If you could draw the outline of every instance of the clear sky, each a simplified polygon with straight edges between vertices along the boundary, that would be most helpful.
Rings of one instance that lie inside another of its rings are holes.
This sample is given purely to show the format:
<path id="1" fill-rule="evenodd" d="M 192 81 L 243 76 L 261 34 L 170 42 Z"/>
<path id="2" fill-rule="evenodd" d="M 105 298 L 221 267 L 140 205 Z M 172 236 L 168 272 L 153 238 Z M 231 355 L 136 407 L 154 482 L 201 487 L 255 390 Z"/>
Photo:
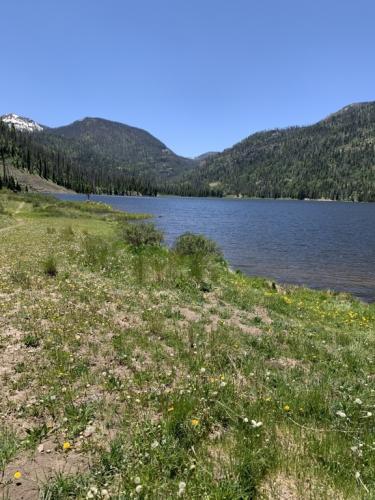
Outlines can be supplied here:
<path id="1" fill-rule="evenodd" d="M 375 99 L 375 0 L 25 0 L 2 0 L 0 4 L 1 33 L 0 66 L 0 114 L 14 112 L 51 126 L 62 125 L 86 116 L 99 116 L 147 129 L 179 154 L 191 156 L 228 147 L 255 131 L 298 124 L 309 124 L 350 103 Z"/>

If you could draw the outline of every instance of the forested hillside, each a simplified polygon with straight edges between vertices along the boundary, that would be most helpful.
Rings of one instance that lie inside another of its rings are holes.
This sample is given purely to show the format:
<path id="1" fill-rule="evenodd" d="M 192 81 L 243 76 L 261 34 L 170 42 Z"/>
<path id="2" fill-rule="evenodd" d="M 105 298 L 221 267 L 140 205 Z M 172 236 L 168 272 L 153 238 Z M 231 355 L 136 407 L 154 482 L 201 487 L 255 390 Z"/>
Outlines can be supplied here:
<path id="1" fill-rule="evenodd" d="M 94 160 L 97 167 L 119 169 L 138 176 L 146 176 L 153 179 L 157 177 L 163 179 L 175 178 L 179 175 L 194 167 L 196 163 L 190 159 L 181 157 L 172 152 L 168 147 L 145 130 L 129 126 L 124 124 L 98 118 L 87 118 L 76 121 L 69 125 L 48 130 L 48 133 L 40 134 L 39 140 L 44 140 L 47 144 L 51 143 L 52 135 L 59 139 L 62 147 L 70 146 L 72 159 L 81 165 L 92 168 Z"/>
<path id="2" fill-rule="evenodd" d="M 93 151 L 87 149 L 85 161 L 81 161 L 76 157 L 79 150 L 79 144 L 49 133 L 49 129 L 45 132 L 30 133 L 18 130 L 14 127 L 0 121 L 0 158 L 1 164 L 0 183 L 12 189 L 20 189 L 17 178 L 9 167 L 13 166 L 17 169 L 36 174 L 61 186 L 83 193 L 134 194 L 156 195 L 155 184 L 151 178 L 147 178 L 136 172 L 132 173 L 123 171 L 113 166 L 108 162 L 106 166 L 101 162 L 102 158 Z"/>
<path id="3" fill-rule="evenodd" d="M 295 127 L 282 130 L 273 130 L 257 133 L 251 136 L 220 154 L 207 158 L 203 165 L 184 178 L 178 186 L 170 186 L 170 191 L 183 190 L 187 193 L 209 188 L 229 194 L 257 197 L 280 197 L 345 200 L 360 200 L 375 201 L 375 102 L 349 106 L 314 125 L 305 127 Z"/>
<path id="4" fill-rule="evenodd" d="M 207 153 L 193 160 L 177 156 L 160 141 L 144 130 L 98 118 L 86 118 L 67 126 L 52 129 L 16 115 L 6 115 L 15 123 L 0 123 L 0 159 L 2 163 L 2 183 L 18 190 L 17 179 L 12 179 L 7 170 L 7 164 L 34 173 L 69 189 L 86 193 L 131 194 L 155 195 L 159 193 L 189 196 L 223 196 L 228 195 L 273 198 L 279 197 L 365 201 L 375 201 L 375 102 L 348 106 L 311 126 L 272 130 L 257 133 L 221 153 Z M 14 124 L 23 125 L 23 130 L 17 129 Z"/>

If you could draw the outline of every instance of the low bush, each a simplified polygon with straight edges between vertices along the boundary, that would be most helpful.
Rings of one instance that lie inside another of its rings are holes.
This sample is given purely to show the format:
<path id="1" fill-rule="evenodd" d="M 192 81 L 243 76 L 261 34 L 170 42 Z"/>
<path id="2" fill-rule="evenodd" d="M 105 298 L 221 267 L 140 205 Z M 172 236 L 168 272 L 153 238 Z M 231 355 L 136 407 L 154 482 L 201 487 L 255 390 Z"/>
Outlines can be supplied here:
<path id="1" fill-rule="evenodd" d="M 83 261 L 84 265 L 88 266 L 94 269 L 103 269 L 107 266 L 109 258 L 113 253 L 111 246 L 108 242 L 101 238 L 95 236 L 89 235 L 85 235 L 82 241 L 83 257 Z"/>
<path id="2" fill-rule="evenodd" d="M 57 275 L 57 273 L 58 273 L 56 260 L 54 256 L 50 255 L 43 261 L 42 265 L 44 274 L 45 274 L 52 277 Z"/>
<path id="3" fill-rule="evenodd" d="M 27 334 L 24 338 L 24 345 L 27 347 L 31 348 L 35 348 L 39 347 L 40 343 L 40 340 L 35 335 L 31 334 Z"/>
<path id="4" fill-rule="evenodd" d="M 214 241 L 209 239 L 202 235 L 195 234 L 187 232 L 179 236 L 176 240 L 173 248 L 176 253 L 180 255 L 189 256 L 212 256 L 218 258 L 222 258 L 222 252 Z"/>
<path id="5" fill-rule="evenodd" d="M 71 225 L 67 225 L 69 226 L 65 226 L 61 231 L 61 237 L 65 240 L 69 240 L 73 239 L 74 235 L 74 232 Z"/>
<path id="6" fill-rule="evenodd" d="M 136 224 L 126 224 L 122 226 L 121 231 L 121 235 L 124 241 L 128 244 L 134 248 L 141 248 L 147 246 L 158 246 L 162 243 L 164 238 L 162 232 L 156 228 L 154 224 L 150 223 L 138 223 Z"/>

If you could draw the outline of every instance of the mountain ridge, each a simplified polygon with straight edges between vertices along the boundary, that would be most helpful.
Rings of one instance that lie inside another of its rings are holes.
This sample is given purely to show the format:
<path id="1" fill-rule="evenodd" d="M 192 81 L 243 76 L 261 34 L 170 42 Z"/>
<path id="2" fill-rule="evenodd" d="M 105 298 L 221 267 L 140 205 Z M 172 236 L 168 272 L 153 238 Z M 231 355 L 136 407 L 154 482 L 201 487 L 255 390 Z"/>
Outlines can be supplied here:
<path id="1" fill-rule="evenodd" d="M 320 198 L 362 201 L 363 200 L 375 201 L 375 102 L 364 102 L 347 106 L 312 125 L 290 127 L 256 132 L 211 158 L 207 158 L 204 165 L 185 176 L 179 188 L 180 192 L 192 190 L 196 186 L 207 189 L 213 186 L 224 195 L 277 198 L 282 197 L 315 199 Z"/>
<path id="2" fill-rule="evenodd" d="M 224 196 L 229 195 L 255 197 L 314 199 L 319 198 L 360 201 L 375 201 L 375 101 L 349 104 L 312 125 L 272 129 L 254 133 L 219 153 L 205 153 L 193 159 L 178 156 L 162 142 L 145 130 L 98 117 L 86 117 L 61 127 L 45 128 L 37 133 L 19 135 L 17 141 L 20 151 L 16 158 L 17 166 L 30 168 L 30 152 L 27 148 L 38 151 L 32 162 L 39 175 L 49 175 L 56 170 L 52 162 L 57 161 L 59 174 L 53 181 L 60 180 L 65 187 L 111 193 L 136 192 L 204 196 Z M 49 157 L 49 168 L 41 168 L 43 154 Z M 68 179 L 72 168 L 75 173 L 75 185 L 70 185 Z M 34 122 L 24 117 L 27 123 Z M 61 157 L 65 158 L 61 167 Z"/>

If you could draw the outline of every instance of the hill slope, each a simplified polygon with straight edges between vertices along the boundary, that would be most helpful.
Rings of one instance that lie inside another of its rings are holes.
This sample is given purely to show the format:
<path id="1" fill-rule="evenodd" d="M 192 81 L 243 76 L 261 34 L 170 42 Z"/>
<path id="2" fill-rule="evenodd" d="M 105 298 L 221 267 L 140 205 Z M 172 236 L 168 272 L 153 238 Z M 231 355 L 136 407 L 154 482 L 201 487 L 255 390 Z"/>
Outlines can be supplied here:
<path id="1" fill-rule="evenodd" d="M 120 123 L 98 118 L 87 118 L 76 121 L 69 125 L 47 130 L 46 133 L 49 137 L 51 134 L 68 139 L 73 150 L 73 158 L 81 164 L 88 166 L 92 164 L 93 159 L 103 167 L 115 167 L 139 175 L 158 176 L 166 178 L 174 177 L 195 166 L 195 162 L 190 159 L 181 157 L 172 152 L 167 146 L 146 131 Z"/>
<path id="2" fill-rule="evenodd" d="M 1 177 L 10 188 L 14 183 L 6 167 L 11 165 L 16 182 L 23 171 L 50 180 L 67 188 L 82 192 L 90 192 L 114 194 L 156 194 L 156 184 L 159 179 L 170 180 L 196 165 L 195 161 L 177 156 L 161 142 L 146 131 L 125 125 L 98 118 L 87 118 L 67 126 L 54 129 L 39 125 L 31 119 L 10 114 L 0 117 L 0 159 L 3 165 Z"/>
<path id="3" fill-rule="evenodd" d="M 241 142 L 219 154 L 207 159 L 203 165 L 184 178 L 184 184 L 187 190 L 201 189 L 205 186 L 223 190 L 223 194 L 229 194 L 262 197 L 323 198 L 336 199 L 375 200 L 375 102 L 348 106 L 312 126 L 290 128 L 282 130 L 277 129 L 253 134 Z"/>

